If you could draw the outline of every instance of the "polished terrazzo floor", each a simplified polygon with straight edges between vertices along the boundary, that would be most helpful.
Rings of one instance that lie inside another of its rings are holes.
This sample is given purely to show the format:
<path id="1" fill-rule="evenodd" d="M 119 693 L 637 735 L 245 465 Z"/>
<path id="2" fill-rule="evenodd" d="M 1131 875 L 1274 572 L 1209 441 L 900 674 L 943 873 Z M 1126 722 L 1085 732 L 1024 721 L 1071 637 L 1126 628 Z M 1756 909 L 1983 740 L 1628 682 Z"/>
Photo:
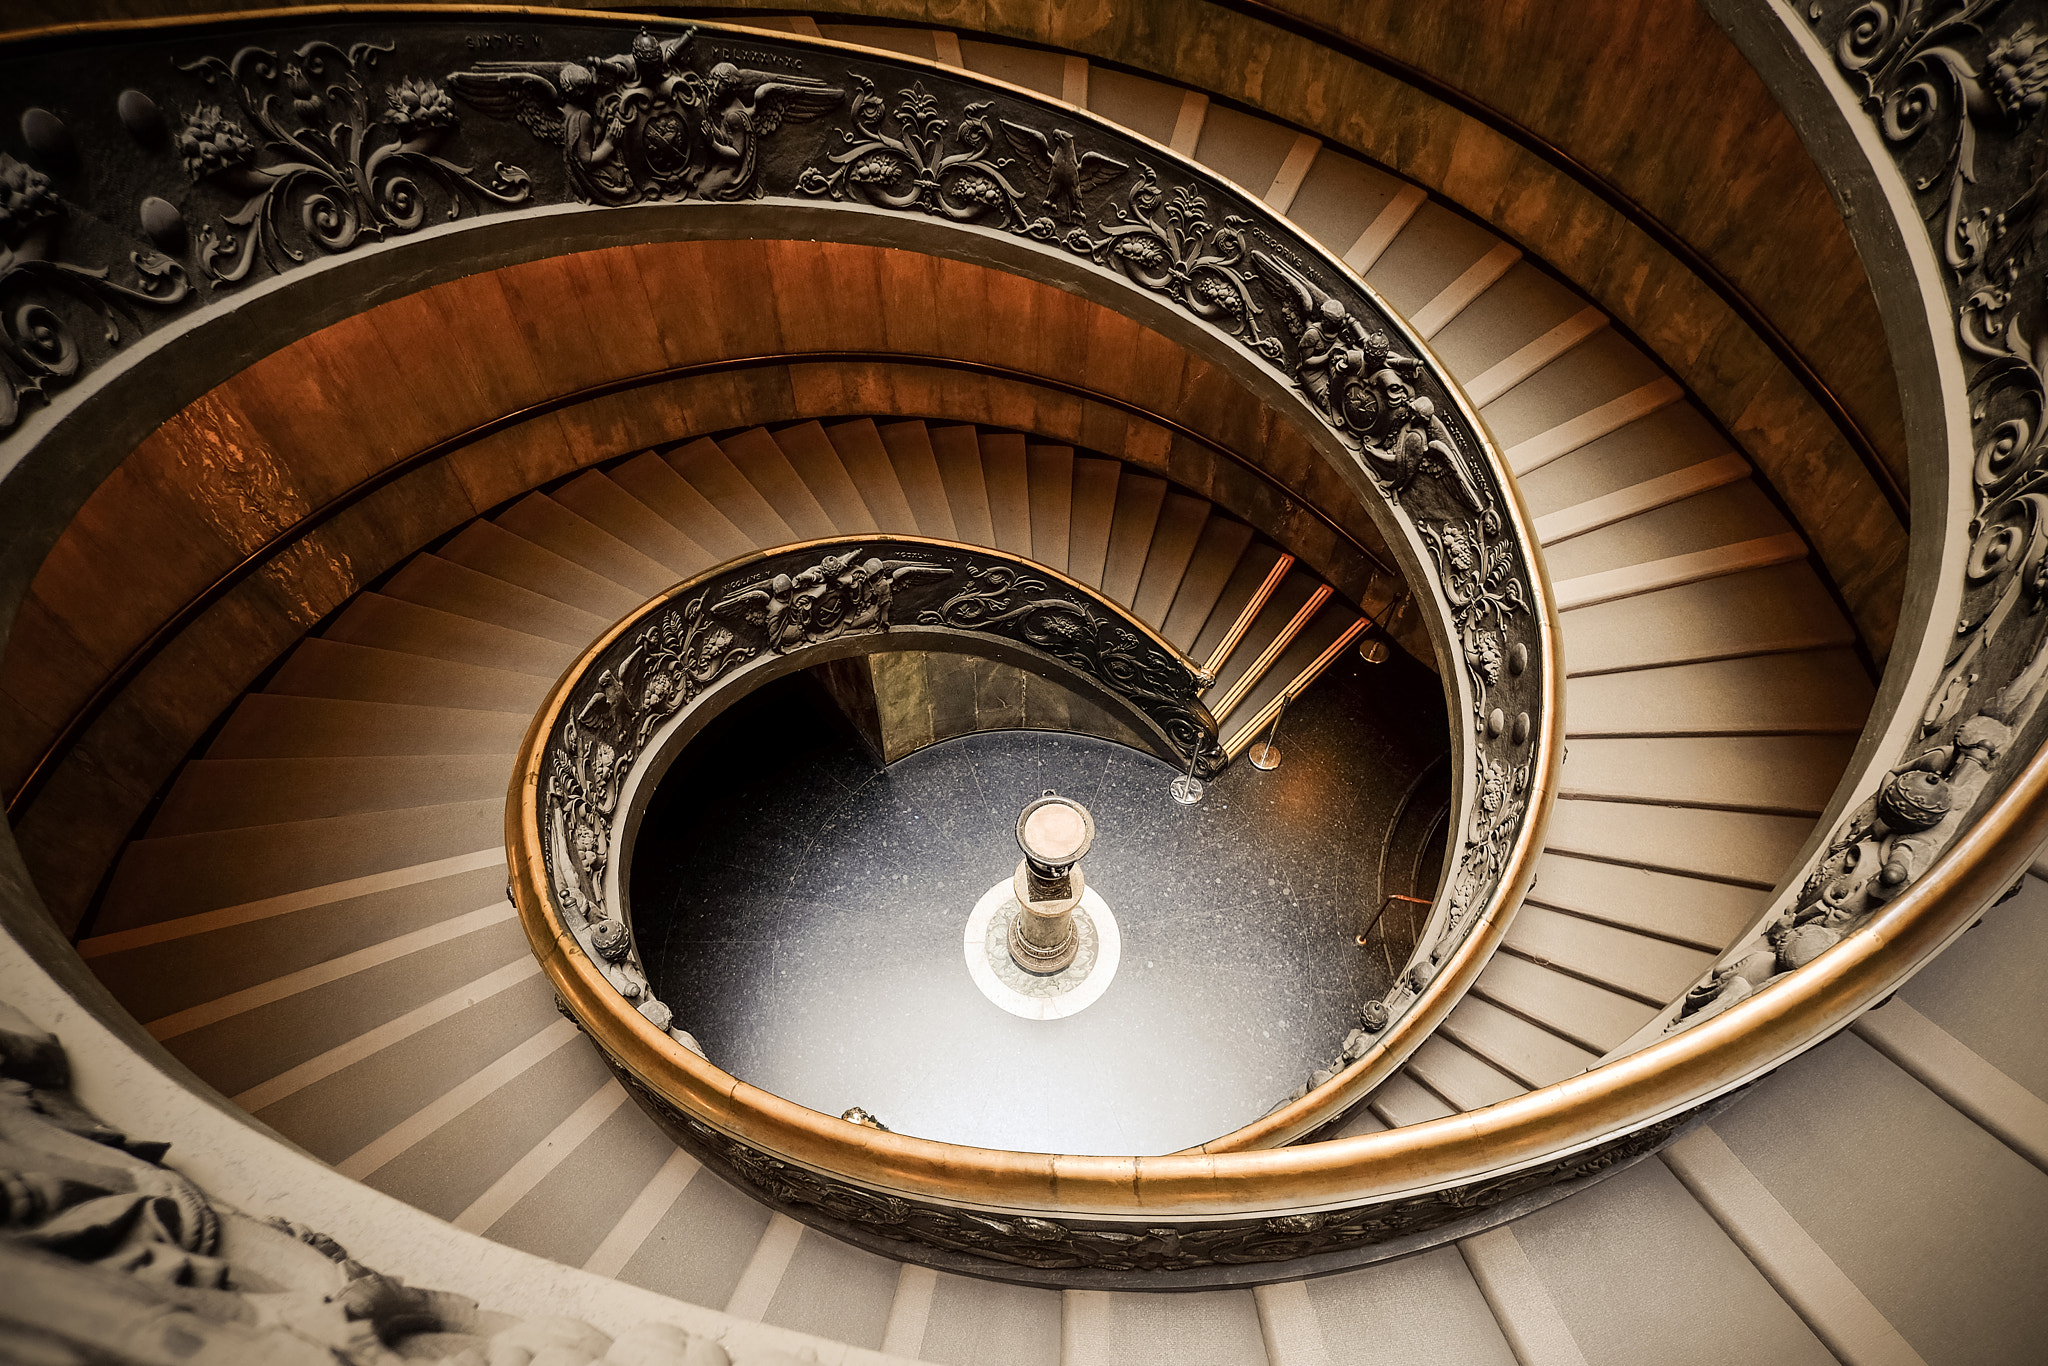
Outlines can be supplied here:
<path id="1" fill-rule="evenodd" d="M 1386 989 L 1386 962 L 1353 942 L 1378 900 L 1378 859 L 1387 826 L 1408 783 L 1447 743 L 1437 681 L 1406 659 L 1373 668 L 1348 658 L 1289 712 L 1280 731 L 1281 768 L 1266 774 L 1241 761 L 1212 783 L 1199 807 L 1177 807 L 1166 791 L 1175 770 L 1139 752 L 1096 738 L 1031 731 L 994 732 L 941 742 L 882 769 L 801 675 L 747 699 L 698 741 L 664 780 L 632 851 L 633 918 L 656 989 L 721 1067 L 754 1084 L 828 1114 L 861 1105 L 897 1131 L 981 1146 L 1087 1153 L 1162 1153 L 1195 1144 L 1257 1118 L 1336 1052 L 1360 1002 Z M 1007 1014 L 982 996 L 966 972 L 960 934 L 978 898 L 1016 867 L 1015 821 L 1022 804 L 1051 788 L 1090 807 L 1099 832 L 1084 867 L 1122 926 L 1123 963 L 1105 996 L 1073 1019 L 1034 1022 Z"/>

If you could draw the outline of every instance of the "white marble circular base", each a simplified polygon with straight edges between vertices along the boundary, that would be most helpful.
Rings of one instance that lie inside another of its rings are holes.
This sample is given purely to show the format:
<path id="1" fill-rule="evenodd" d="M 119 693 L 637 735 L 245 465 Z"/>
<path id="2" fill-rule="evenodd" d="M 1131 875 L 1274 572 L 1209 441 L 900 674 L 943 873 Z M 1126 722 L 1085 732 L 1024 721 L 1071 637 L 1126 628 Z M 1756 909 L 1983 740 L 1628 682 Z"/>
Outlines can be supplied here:
<path id="1" fill-rule="evenodd" d="M 1010 959 L 1008 948 L 1009 926 L 1022 909 L 1014 894 L 1012 879 L 1006 878 L 981 897 L 964 929 L 963 949 L 970 975 L 983 994 L 1001 1009 L 1025 1019 L 1048 1020 L 1071 1017 L 1101 998 L 1116 974 L 1121 954 L 1120 930 L 1107 904 L 1092 887 L 1086 889 L 1073 914 L 1081 943 L 1074 962 L 1057 974 L 1039 976 L 1025 972 Z"/>

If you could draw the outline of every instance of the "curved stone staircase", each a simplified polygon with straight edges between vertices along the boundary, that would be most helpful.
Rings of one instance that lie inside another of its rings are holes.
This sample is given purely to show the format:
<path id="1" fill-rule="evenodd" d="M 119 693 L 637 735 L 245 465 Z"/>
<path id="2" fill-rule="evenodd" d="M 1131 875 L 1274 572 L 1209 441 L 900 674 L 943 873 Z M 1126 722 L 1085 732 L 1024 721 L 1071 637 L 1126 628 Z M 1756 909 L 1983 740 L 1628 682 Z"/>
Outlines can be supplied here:
<path id="1" fill-rule="evenodd" d="M 525 498 L 413 559 L 300 645 L 225 721 L 124 857 L 83 953 L 120 999 L 204 1079 L 343 1172 L 497 1240 L 691 1301 L 886 1352 L 957 1363 L 1323 1362 L 1997 1362 L 2035 1360 L 2047 1318 L 2048 1044 L 2035 978 L 2048 955 L 2048 891 L 2037 879 L 1855 1029 L 1781 1069 L 1702 1130 L 1581 1195 L 1449 1246 L 1323 1279 L 1172 1295 L 1036 1290 L 899 1266 L 773 1215 L 673 1150 L 557 1014 L 503 895 L 502 807 L 511 754 L 546 686 L 601 628 L 678 578 L 758 547 L 829 534 L 895 529 L 995 545 L 1099 586 L 1219 673 L 1211 695 L 1230 739 L 1357 632 L 1360 613 L 1225 513 L 1147 476 L 1008 433 L 855 421 L 762 431 L 642 455 Z M 1570 290 L 1480 225 L 1392 176 L 1201 95 L 1052 54 L 923 31 L 824 26 L 825 35 L 946 59 L 1070 99 L 1188 153 L 1282 208 L 1380 289 L 1464 383 L 1520 478 L 1560 601 L 1571 741 L 1536 890 L 1470 997 L 1345 1127 L 1348 1133 L 1468 1110 L 1574 1074 L 1622 1045 L 1739 936 L 1794 857 L 1838 779 L 1873 696 L 1849 626 L 1765 488 L 1671 380 Z"/>

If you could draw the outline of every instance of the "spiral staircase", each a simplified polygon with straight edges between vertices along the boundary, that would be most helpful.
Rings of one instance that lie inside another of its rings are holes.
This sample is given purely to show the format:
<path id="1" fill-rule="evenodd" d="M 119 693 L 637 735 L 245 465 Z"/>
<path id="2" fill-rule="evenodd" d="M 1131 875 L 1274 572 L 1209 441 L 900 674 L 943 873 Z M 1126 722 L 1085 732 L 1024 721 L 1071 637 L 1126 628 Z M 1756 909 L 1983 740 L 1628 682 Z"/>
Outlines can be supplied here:
<path id="1" fill-rule="evenodd" d="M 543 479 L 409 548 L 359 591 L 292 627 L 259 678 L 245 679 L 86 880 L 36 864 L 74 853 L 54 815 L 15 830 L 93 978 L 196 1082 L 349 1180 L 508 1249 L 773 1329 L 821 1361 L 1326 1363 L 2017 1362 L 2038 1359 L 2048 1308 L 2048 1044 L 2034 980 L 2048 953 L 2046 865 L 1876 1010 L 1728 1099 L 1673 1143 L 1554 1203 L 1538 1200 L 1390 1259 L 1298 1279 L 1273 1266 L 1176 1293 L 1011 1284 L 876 1255 L 771 1208 L 675 1146 L 565 1017 L 506 893 L 506 798 L 536 706 L 608 625 L 674 585 L 743 555 L 827 537 L 908 534 L 1000 550 L 1074 579 L 1146 623 L 1211 677 L 1202 695 L 1232 756 L 1348 649 L 1391 624 L 1384 563 L 1341 516 L 1296 517 L 1284 481 L 1243 461 L 1227 476 L 1091 443 L 1067 424 L 848 383 L 829 405 L 658 437 Z M 1653 1044 L 1687 991 L 1742 947 L 1848 805 L 1840 789 L 1879 707 L 1892 618 L 1867 574 L 1847 593 L 1837 525 L 1752 459 L 1776 437 L 1732 434 L 1696 351 L 1673 363 L 1501 228 L 1513 206 L 1473 185 L 1460 203 L 1256 108 L 1002 29 L 982 34 L 823 13 L 743 21 L 953 66 L 1085 108 L 1241 186 L 1347 265 L 1411 325 L 1482 416 L 1530 515 L 1557 612 L 1567 743 L 1532 888 L 1472 988 L 1386 1080 L 1314 1136 L 1324 1140 L 1408 1128 L 1549 1088 Z M 10 698 L 27 697 L 49 630 L 23 616 L 0 672 Z M 1263 4 L 1219 9 L 1231 23 L 1277 22 Z M 624 247 L 595 247 L 590 270 L 605 271 Z"/>

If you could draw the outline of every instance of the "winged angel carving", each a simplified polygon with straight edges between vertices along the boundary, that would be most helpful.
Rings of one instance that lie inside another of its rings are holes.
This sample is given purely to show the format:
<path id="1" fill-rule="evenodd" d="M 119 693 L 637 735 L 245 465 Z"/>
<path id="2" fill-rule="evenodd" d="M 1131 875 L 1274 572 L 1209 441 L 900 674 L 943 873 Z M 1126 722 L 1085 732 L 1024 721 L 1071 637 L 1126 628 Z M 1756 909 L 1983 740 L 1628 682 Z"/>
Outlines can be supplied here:
<path id="1" fill-rule="evenodd" d="M 765 629 L 770 648 L 780 653 L 861 631 L 885 631 L 889 628 L 894 592 L 899 583 L 921 577 L 940 579 L 954 572 L 946 567 L 870 556 L 864 559 L 859 548 L 837 555 L 831 555 L 794 575 L 778 572 L 767 583 L 734 593 L 711 608 L 718 615 L 743 614 Z"/>
<path id="2" fill-rule="evenodd" d="M 722 60 L 700 73 L 690 61 L 694 30 L 664 41 L 643 30 L 625 54 L 579 61 L 492 61 L 448 76 L 456 95 L 493 117 L 516 120 L 539 141 L 561 148 L 569 188 L 585 202 L 607 205 L 694 197 L 730 201 L 761 196 L 762 147 L 785 124 L 811 120 L 839 106 L 844 90 L 801 75 L 748 70 Z"/>
<path id="3" fill-rule="evenodd" d="M 1262 251 L 1250 253 L 1254 266 L 1280 300 L 1283 320 L 1295 343 L 1295 383 L 1332 424 L 1357 440 L 1366 470 L 1395 500 L 1423 473 L 1434 475 L 1475 515 L 1487 509 L 1478 480 L 1437 412 L 1433 401 L 1413 386 L 1423 367 L 1418 359 L 1394 353 L 1384 332 L 1371 331 L 1338 299 L 1280 258 Z"/>

